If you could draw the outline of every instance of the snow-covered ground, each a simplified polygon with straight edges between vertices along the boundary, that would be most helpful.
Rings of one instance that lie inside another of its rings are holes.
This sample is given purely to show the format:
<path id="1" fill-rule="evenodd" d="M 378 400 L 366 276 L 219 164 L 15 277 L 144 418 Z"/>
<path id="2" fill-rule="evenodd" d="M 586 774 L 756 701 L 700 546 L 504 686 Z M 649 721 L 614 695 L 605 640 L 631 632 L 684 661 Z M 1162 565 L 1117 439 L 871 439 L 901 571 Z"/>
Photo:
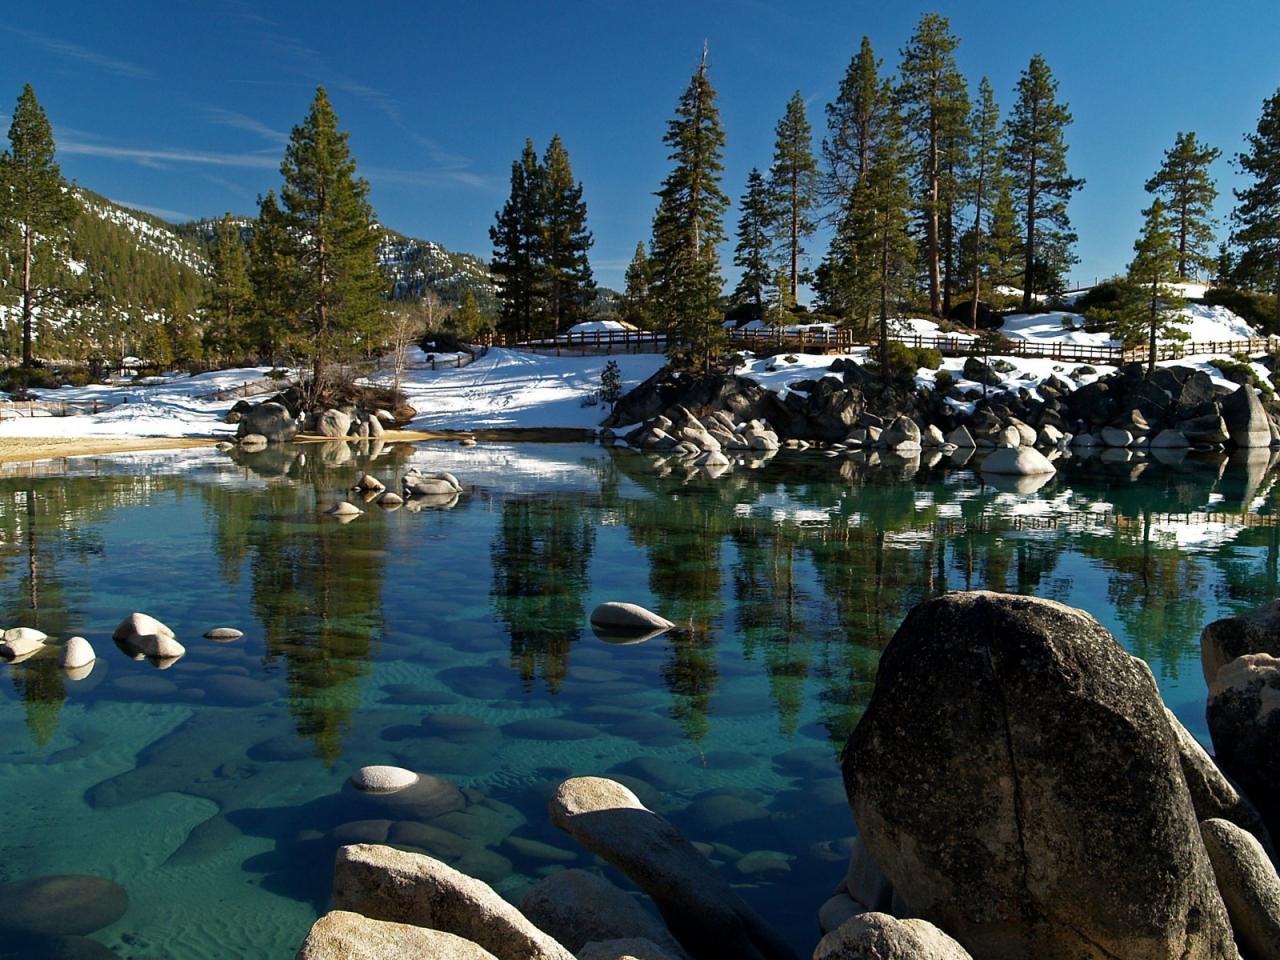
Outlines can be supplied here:
<path id="1" fill-rule="evenodd" d="M 659 354 L 561 357 L 496 348 L 467 366 L 455 367 L 462 354 L 433 353 L 412 347 L 402 382 L 410 404 L 419 411 L 409 427 L 416 429 L 483 429 L 555 427 L 594 428 L 608 412 L 603 404 L 590 402 L 600 387 L 601 373 L 610 358 L 618 362 L 625 391 L 651 376 L 665 361 Z M 220 371 L 191 377 L 164 377 L 143 384 L 103 385 L 38 392 L 47 399 L 120 405 L 95 416 L 13 418 L 0 421 L 0 437 L 167 437 L 227 435 L 235 429 L 220 420 L 235 401 L 207 399 L 210 393 L 263 379 L 268 367 Z M 1082 371 L 1083 364 L 1057 360 L 994 356 L 987 359 L 1003 367 L 1001 389 L 1025 389 L 1037 395 L 1039 384 L 1055 375 L 1076 388 L 1114 371 L 1110 366 L 1094 364 L 1091 372 Z M 1050 344 L 1107 345 L 1110 337 L 1085 331 L 1079 315 L 1060 313 L 1009 316 L 1000 332 L 1004 337 Z M 750 358 L 738 372 L 783 395 L 797 381 L 823 377 L 833 357 L 800 354 Z M 1193 304 L 1186 307 L 1188 333 L 1195 342 L 1246 339 L 1257 335 L 1246 323 L 1227 309 Z M 938 336 L 939 326 L 931 320 L 913 319 L 897 322 L 894 337 Z M 1213 355 L 1163 362 L 1202 369 L 1218 383 L 1234 389 L 1209 363 Z M 981 389 L 963 378 L 964 358 L 947 358 L 942 366 L 959 389 Z M 939 371 L 920 369 L 916 379 L 921 388 L 933 388 Z M 387 365 L 371 379 L 389 384 Z M 856 347 L 848 355 L 865 360 L 869 349 Z M 962 342 L 973 334 L 958 332 L 945 335 Z M 1254 370 L 1268 382 L 1267 370 L 1254 363 Z"/>
<path id="2" fill-rule="evenodd" d="M 0 420 L 0 437 L 181 437 L 232 434 L 236 427 L 220 422 L 235 400 L 208 400 L 210 394 L 262 380 L 272 367 L 230 369 L 191 376 L 152 378 L 144 384 L 96 384 L 83 387 L 63 387 L 56 390 L 31 391 L 43 399 L 73 403 L 93 403 L 115 406 L 96 415 L 14 417 Z"/>
<path id="3" fill-rule="evenodd" d="M 608 412 L 604 405 L 584 406 L 583 402 L 599 390 L 603 370 L 610 358 L 618 363 L 625 392 L 649 377 L 663 365 L 665 357 L 653 354 L 577 357 L 558 357 L 493 347 L 487 354 L 462 369 L 414 372 L 402 385 L 409 402 L 418 412 L 409 429 L 492 429 L 542 427 L 596 427 Z"/>

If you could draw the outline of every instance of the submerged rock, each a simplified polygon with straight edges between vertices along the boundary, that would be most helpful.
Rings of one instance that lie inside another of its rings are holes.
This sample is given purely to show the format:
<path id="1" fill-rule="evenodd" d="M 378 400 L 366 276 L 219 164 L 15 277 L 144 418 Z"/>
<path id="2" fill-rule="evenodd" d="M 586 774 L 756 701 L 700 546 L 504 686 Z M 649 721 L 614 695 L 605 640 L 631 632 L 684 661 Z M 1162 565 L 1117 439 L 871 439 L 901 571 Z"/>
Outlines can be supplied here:
<path id="1" fill-rule="evenodd" d="M 316 920 L 294 960 L 426 960 L 495 960 L 494 955 L 476 944 L 450 933 L 409 924 L 374 920 L 349 911 L 335 910 Z"/>
<path id="2" fill-rule="evenodd" d="M 325 513 L 331 516 L 338 517 L 352 517 L 359 516 L 362 512 L 359 507 L 347 501 L 340 501 L 326 510 Z"/>
<path id="3" fill-rule="evenodd" d="M 243 638 L 243 632 L 237 629 L 228 627 L 218 627 L 205 631 L 204 638 L 219 642 L 228 642 Z"/>
<path id="4" fill-rule="evenodd" d="M 792 960 L 794 953 L 729 886 L 716 869 L 671 823 L 646 808 L 628 788 L 614 781 L 597 777 L 577 777 L 562 782 L 549 803 L 552 822 L 619 870 L 649 894 L 659 908 L 673 937 L 697 960 L 732 957 L 748 960 Z"/>
<path id="5" fill-rule="evenodd" d="M 353 911 L 374 919 L 409 924 L 449 932 L 480 945 L 500 960 L 574 960 L 572 954 L 533 924 L 485 883 L 466 875 L 433 858 L 375 845 L 352 845 L 339 848 L 334 872 L 333 903 L 336 909 Z"/>
<path id="6" fill-rule="evenodd" d="M 843 775 L 861 835 L 907 910 L 937 923 L 977 957 L 1157 960 L 1170 957 L 1236 960 L 1226 913 L 1214 882 L 1163 705 L 1148 675 L 1098 622 L 1081 610 L 1034 598 L 980 592 L 949 594 L 913 608 L 882 655 L 872 699 L 843 752 Z"/>
<path id="7" fill-rule="evenodd" d="M 0 941 L 8 933 L 47 936 L 84 936 L 116 923 L 128 910 L 128 895 L 122 886 L 104 878 L 82 875 L 57 875 L 41 877 L 0 885 Z"/>
<path id="8" fill-rule="evenodd" d="M 641 938 L 651 941 L 668 954 L 683 958 L 684 952 L 661 922 L 640 906 L 634 898 L 597 874 L 581 869 L 565 869 L 549 874 L 528 891 L 519 904 L 521 912 L 542 930 L 576 954 L 589 942 Z"/>

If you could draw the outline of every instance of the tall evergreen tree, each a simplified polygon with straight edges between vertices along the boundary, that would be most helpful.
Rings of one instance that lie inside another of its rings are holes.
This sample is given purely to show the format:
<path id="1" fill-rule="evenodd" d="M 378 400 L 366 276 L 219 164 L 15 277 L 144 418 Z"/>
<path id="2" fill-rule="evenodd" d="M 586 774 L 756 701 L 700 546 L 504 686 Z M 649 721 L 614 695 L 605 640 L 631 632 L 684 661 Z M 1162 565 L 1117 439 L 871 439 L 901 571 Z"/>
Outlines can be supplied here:
<path id="1" fill-rule="evenodd" d="M 1280 89 L 1265 101 L 1256 131 L 1246 135 L 1247 150 L 1236 156 L 1238 168 L 1253 181 L 1247 186 L 1234 191 L 1237 203 L 1232 215 L 1233 223 L 1232 242 L 1240 251 L 1236 272 L 1249 286 L 1276 294 L 1276 326 L 1280 330 Z"/>
<path id="2" fill-rule="evenodd" d="M 1214 222 L 1211 211 L 1217 196 L 1216 184 L 1209 172 L 1209 166 L 1222 154 L 1219 149 L 1198 143 L 1194 132 L 1188 133 L 1178 132 L 1174 146 L 1165 152 L 1161 167 L 1145 186 L 1146 191 L 1161 196 L 1173 218 L 1178 247 L 1178 276 L 1185 281 L 1214 268 L 1215 258 L 1211 248 L 1214 242 Z"/>
<path id="3" fill-rule="evenodd" d="M 1003 175 L 999 133 L 999 113 L 988 78 L 984 76 L 980 81 L 978 99 L 970 119 L 971 139 L 971 152 L 968 162 L 967 197 L 973 208 L 972 249 L 972 296 L 969 325 L 976 330 L 983 275 L 992 265 L 991 250 L 986 242 L 986 221 L 991 219 L 992 195 Z"/>
<path id="4" fill-rule="evenodd" d="M 758 169 L 752 168 L 748 176 L 746 190 L 741 200 L 734 259 L 733 263 L 743 271 L 732 297 L 733 303 L 754 306 L 756 320 L 763 317 L 768 290 L 773 280 L 773 270 L 770 260 L 771 247 L 769 229 L 772 219 L 767 186 Z"/>
<path id="5" fill-rule="evenodd" d="M 354 354 L 362 340 L 367 341 L 381 312 L 381 296 L 384 280 L 377 261 L 378 228 L 368 198 L 369 184 L 356 175 L 356 165 L 350 154 L 347 132 L 338 132 L 337 119 L 323 87 L 318 87 L 312 106 L 303 123 L 292 130 L 282 166 L 283 221 L 291 247 L 297 315 L 304 328 L 299 345 L 312 364 L 313 389 L 320 389 L 329 362 Z"/>
<path id="6" fill-rule="evenodd" d="M 858 54 L 851 60 L 834 101 L 826 106 L 828 135 L 823 139 L 822 147 L 825 169 L 822 181 L 824 199 L 835 208 L 831 217 L 838 222 L 843 216 L 849 198 L 869 163 L 869 155 L 879 114 L 883 111 L 883 88 L 878 75 L 881 64 L 874 54 L 869 38 L 864 35 Z"/>
<path id="7" fill-rule="evenodd" d="M 0 214 L 9 235 L 5 244 L 16 273 L 15 284 L 20 296 L 22 323 L 22 366 L 28 369 L 33 365 L 33 321 L 36 308 L 48 305 L 59 275 L 64 272 L 57 246 L 65 241 L 77 209 L 74 197 L 61 175 L 55 156 L 55 146 L 50 124 L 30 83 L 24 85 L 15 107 L 9 131 L 9 149 L 0 156 Z"/>
<path id="8" fill-rule="evenodd" d="M 588 258 L 593 239 L 586 226 L 586 210 L 581 183 L 574 181 L 567 151 L 556 133 L 545 152 L 542 168 L 540 213 L 542 217 L 538 265 L 546 300 L 546 311 L 553 334 L 587 318 L 596 288 Z"/>
<path id="9" fill-rule="evenodd" d="M 800 93 L 796 90 L 776 128 L 773 163 L 770 171 L 768 189 L 778 243 L 788 253 L 790 293 L 793 300 L 798 297 L 798 289 L 801 278 L 800 261 L 804 253 L 803 241 L 812 235 L 816 227 L 811 213 L 817 204 L 818 170 L 812 147 L 812 131 L 807 119 L 804 101 Z"/>
<path id="10" fill-rule="evenodd" d="M 917 206 L 924 229 L 923 248 L 932 316 L 942 317 L 944 308 L 942 260 L 944 247 L 950 248 L 950 238 L 943 235 L 951 227 L 951 210 L 959 191 L 956 176 L 958 153 L 965 139 L 969 100 L 964 79 L 955 65 L 954 52 L 958 44 L 947 18 L 935 13 L 924 14 L 903 53 L 897 95 L 902 108 L 904 125 L 914 154 Z"/>
<path id="11" fill-rule="evenodd" d="M 1058 84 L 1043 56 L 1035 54 L 1017 83 L 1017 98 L 1006 127 L 1005 166 L 1010 175 L 1014 196 L 1023 211 L 1023 310 L 1030 310 L 1035 295 L 1060 282 L 1063 273 L 1075 260 L 1070 249 L 1076 238 L 1070 227 L 1067 205 L 1071 195 L 1083 186 L 1084 181 L 1070 177 L 1067 170 L 1065 130 L 1072 120 L 1068 107 L 1057 99 Z"/>
<path id="12" fill-rule="evenodd" d="M 1144 212 L 1144 226 L 1134 245 L 1135 256 L 1128 269 L 1127 282 L 1114 315 L 1113 332 L 1127 345 L 1145 341 L 1148 348 L 1147 368 L 1150 373 L 1155 367 L 1159 340 L 1186 338 L 1181 328 L 1186 320 L 1181 312 L 1183 301 L 1172 286 L 1179 278 L 1178 266 L 1180 253 L 1176 238 L 1176 227 L 1162 199 L 1157 197 L 1150 208 Z"/>
<path id="13" fill-rule="evenodd" d="M 295 290 L 297 271 L 294 249 L 275 192 L 269 191 L 259 201 L 259 214 L 255 222 L 249 250 L 249 278 L 253 293 L 252 310 L 247 318 L 246 333 L 249 347 L 260 358 L 275 363 L 284 349 L 293 342 L 298 308 Z"/>
<path id="14" fill-rule="evenodd" d="M 212 275 L 200 309 L 208 348 L 224 359 L 242 356 L 245 346 L 245 327 L 253 302 L 253 288 L 250 282 L 247 253 L 240 235 L 240 229 L 228 211 L 215 227 L 215 237 L 211 252 Z"/>
<path id="15" fill-rule="evenodd" d="M 510 194 L 502 209 L 497 213 L 495 225 L 489 229 L 494 249 L 491 267 L 498 293 L 502 330 L 522 340 L 533 336 L 540 326 L 542 297 L 538 264 L 541 258 L 542 234 L 542 189 L 543 173 L 532 140 L 526 140 L 520 159 L 512 163 Z"/>
<path id="16" fill-rule="evenodd" d="M 620 308 L 621 319 L 643 329 L 648 329 L 653 321 L 650 266 L 644 243 L 640 240 L 637 244 L 633 257 L 624 274 L 625 289 Z"/>
<path id="17" fill-rule="evenodd" d="M 883 113 L 869 145 L 868 162 L 852 198 L 849 239 L 854 261 L 863 278 L 855 289 L 863 302 L 853 304 L 858 313 L 878 316 L 879 359 L 882 377 L 889 378 L 888 336 L 891 314 L 896 315 L 910 283 L 915 249 L 910 232 L 911 185 L 910 180 L 911 157 L 897 109 L 892 106 L 892 93 L 886 80 L 883 91 L 883 101 L 890 105 Z"/>
<path id="18" fill-rule="evenodd" d="M 721 320 L 720 295 L 722 284 L 717 244 L 724 239 L 723 217 L 729 202 L 720 185 L 723 167 L 724 136 L 714 90 L 707 75 L 706 48 L 700 62 L 682 96 L 664 137 L 673 167 L 658 193 L 659 203 L 654 220 L 651 259 L 653 292 L 661 323 L 667 332 L 668 350 L 675 360 L 701 364 L 705 372 L 721 351 L 726 339 Z"/>
<path id="19" fill-rule="evenodd" d="M 830 206 L 829 216 L 834 226 L 830 248 L 815 274 L 815 287 L 824 308 L 870 328 L 875 318 L 876 271 L 872 263 L 859 261 L 859 223 L 861 215 L 854 198 L 858 187 L 870 166 L 872 151 L 893 111 L 889 85 L 878 80 L 879 62 L 875 57 L 869 39 L 864 37 L 858 54 L 852 59 L 835 100 L 827 106 L 828 134 L 823 141 L 824 162 L 823 193 Z"/>

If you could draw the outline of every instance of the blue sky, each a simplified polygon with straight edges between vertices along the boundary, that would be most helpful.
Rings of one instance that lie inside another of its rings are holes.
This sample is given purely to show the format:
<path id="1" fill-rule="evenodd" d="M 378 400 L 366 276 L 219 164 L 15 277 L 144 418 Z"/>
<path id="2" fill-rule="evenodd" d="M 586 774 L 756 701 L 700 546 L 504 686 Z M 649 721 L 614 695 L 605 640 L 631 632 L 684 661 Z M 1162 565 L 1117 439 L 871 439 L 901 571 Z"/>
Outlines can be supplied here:
<path id="1" fill-rule="evenodd" d="M 727 137 L 725 189 L 737 201 L 751 166 L 768 167 L 776 122 L 792 92 L 800 89 L 819 138 L 824 109 L 865 33 L 891 69 L 921 12 L 936 10 L 948 16 L 961 41 L 957 60 L 973 86 L 989 74 L 1002 110 L 1009 108 L 1017 76 L 1035 51 L 1047 57 L 1076 120 L 1069 133 L 1071 172 L 1089 181 L 1069 209 L 1080 239 L 1076 280 L 1124 269 L 1147 197 L 1141 188 L 1178 130 L 1192 130 L 1225 153 L 1216 166 L 1224 222 L 1236 177 L 1228 160 L 1257 121 L 1262 100 L 1280 88 L 1280 22 L 1272 2 L 1034 2 L 1030 0 L 925 4 L 764 0 L 634 0 L 494 0 L 488 3 L 285 2 L 253 4 L 236 0 L 100 3 L 49 2 L 11 9 L 0 27 L 0 110 L 7 114 L 24 81 L 33 84 L 54 125 L 63 173 L 99 193 L 172 219 L 254 211 L 256 196 L 279 184 L 278 165 L 288 130 L 306 114 L 316 83 L 326 84 L 383 223 L 403 232 L 488 257 L 488 228 L 507 191 L 510 165 L 528 136 L 541 148 L 559 131 L 586 192 L 598 280 L 617 288 L 637 241 L 648 236 L 656 191 L 668 167 L 661 137 L 706 38 Z M 812 243 L 815 265 L 826 242 Z"/>

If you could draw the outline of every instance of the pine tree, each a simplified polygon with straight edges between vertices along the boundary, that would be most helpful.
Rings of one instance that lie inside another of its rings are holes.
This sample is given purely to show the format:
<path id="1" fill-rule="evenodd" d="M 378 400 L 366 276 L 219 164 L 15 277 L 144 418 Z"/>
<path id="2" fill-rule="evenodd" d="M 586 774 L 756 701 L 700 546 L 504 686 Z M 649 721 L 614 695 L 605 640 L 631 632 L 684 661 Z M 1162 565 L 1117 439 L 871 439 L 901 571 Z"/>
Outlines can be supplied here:
<path id="1" fill-rule="evenodd" d="M 543 170 L 531 140 L 526 140 L 521 158 L 512 164 L 510 195 L 497 215 L 495 225 L 489 229 L 494 249 L 491 267 L 498 293 L 502 330 L 520 340 L 528 339 L 540 330 L 543 299 L 538 265 L 542 256 L 542 194 Z"/>
<path id="2" fill-rule="evenodd" d="M 992 251 L 986 240 L 985 225 L 991 218 L 992 196 L 1003 176 L 999 138 L 999 113 L 988 78 L 984 77 L 980 80 L 978 100 L 970 119 L 971 137 L 971 153 L 967 163 L 968 177 L 965 185 L 967 197 L 973 208 L 973 219 L 971 260 L 972 296 L 969 325 L 976 330 L 983 275 L 993 267 Z"/>
<path id="3" fill-rule="evenodd" d="M 1002 176 L 995 182 L 987 247 L 989 263 L 988 285 L 1007 285 L 1026 271 L 1023 258 L 1024 248 L 1019 228 L 1017 212 L 1007 178 Z"/>
<path id="4" fill-rule="evenodd" d="M 1238 168 L 1253 180 L 1246 188 L 1234 190 L 1237 203 L 1232 215 L 1233 225 L 1232 242 L 1240 251 L 1235 273 L 1249 286 L 1276 294 L 1276 325 L 1280 330 L 1280 90 L 1266 100 L 1255 132 L 1246 136 L 1247 150 L 1236 157 Z"/>
<path id="5" fill-rule="evenodd" d="M 1147 372 L 1155 369 L 1158 341 L 1185 338 L 1186 334 L 1179 328 L 1187 321 L 1181 311 L 1184 303 L 1171 285 L 1179 279 L 1178 271 L 1180 252 L 1170 215 L 1162 199 L 1156 198 L 1151 207 L 1144 212 L 1144 224 L 1140 235 L 1134 245 L 1135 256 L 1128 269 L 1126 289 L 1122 290 L 1120 304 L 1114 315 L 1113 329 L 1117 337 L 1128 345 L 1146 340 L 1148 347 Z"/>
<path id="6" fill-rule="evenodd" d="M 368 341 L 382 312 L 381 294 L 384 282 L 377 259 L 378 227 L 368 200 L 369 184 L 356 175 L 356 165 L 349 152 L 348 134 L 337 130 L 337 120 L 323 87 L 318 87 L 310 112 L 302 124 L 293 129 L 282 166 L 283 221 L 291 249 L 297 314 L 305 332 L 297 343 L 312 362 L 313 391 L 321 388 L 329 361 L 353 355 L 363 340 Z"/>
<path id="7" fill-rule="evenodd" d="M 859 322 L 869 330 L 875 319 L 877 272 L 874 264 L 859 261 L 859 225 L 863 212 L 858 209 L 854 196 L 871 163 L 871 154 L 894 110 L 889 85 L 878 80 L 879 65 L 868 38 L 863 38 L 860 50 L 850 64 L 835 101 L 827 106 L 828 134 L 822 143 L 825 166 L 823 194 L 832 207 L 830 215 L 834 228 L 829 250 L 815 273 L 815 287 L 824 309 Z"/>
<path id="8" fill-rule="evenodd" d="M 552 333 L 557 333 L 587 318 L 596 288 L 587 254 L 594 240 L 586 227 L 586 207 L 581 184 L 574 181 L 567 151 L 556 133 L 552 139 L 544 156 L 541 211 L 542 216 L 540 264 Z"/>
<path id="9" fill-rule="evenodd" d="M 253 289 L 249 277 L 248 258 L 239 227 L 228 212 L 217 224 L 211 255 L 212 274 L 200 311 L 209 349 L 224 359 L 242 356 L 245 346 L 245 327 L 253 302 Z"/>
<path id="10" fill-rule="evenodd" d="M 651 290 L 650 264 L 643 241 L 639 241 L 632 259 L 625 272 L 625 290 L 620 307 L 620 315 L 623 320 L 641 329 L 648 329 L 653 321 Z"/>
<path id="11" fill-rule="evenodd" d="M 446 328 L 463 340 L 475 340 L 484 334 L 488 325 L 487 321 L 479 307 L 473 291 L 469 288 L 464 295 L 462 302 L 459 308 L 451 313 L 445 322 Z"/>
<path id="12" fill-rule="evenodd" d="M 600 399 L 609 404 L 611 411 L 622 394 L 623 385 L 619 364 L 613 359 L 609 359 L 601 375 Z"/>
<path id="13" fill-rule="evenodd" d="M 769 227 L 772 221 L 771 210 L 766 184 L 758 169 L 752 168 L 748 176 L 746 190 L 740 202 L 740 212 L 737 231 L 737 241 L 733 263 L 743 271 L 731 299 L 733 303 L 754 306 L 754 319 L 763 317 L 767 290 L 773 281 L 773 270 L 770 260 L 770 244 Z"/>
<path id="14" fill-rule="evenodd" d="M 663 183 L 654 220 L 651 258 L 653 295 L 661 323 L 667 333 L 668 353 L 678 362 L 699 362 L 705 372 L 722 350 L 726 339 L 721 320 L 720 295 L 722 284 L 717 246 L 724 238 L 723 219 L 729 200 L 720 187 L 724 141 L 715 94 L 707 75 L 706 48 L 700 63 L 682 96 L 664 138 L 673 167 Z"/>
<path id="15" fill-rule="evenodd" d="M 68 231 L 77 212 L 74 196 L 63 179 L 55 159 L 55 147 L 51 126 L 30 85 L 26 83 L 17 101 L 9 131 L 9 148 L 0 158 L 0 218 L 7 226 L 6 246 L 17 273 L 15 285 L 20 293 L 22 324 L 22 367 L 27 370 L 33 366 L 33 321 L 36 308 L 49 305 L 59 277 L 64 271 L 57 246 L 66 242 Z"/>
<path id="16" fill-rule="evenodd" d="M 853 309 L 862 315 L 877 315 L 881 376 L 887 380 L 890 374 L 888 347 L 890 313 L 896 314 L 910 284 L 915 248 L 910 232 L 911 185 L 910 180 L 911 155 L 906 142 L 900 116 L 892 105 L 892 92 L 887 81 L 883 87 L 883 101 L 890 105 L 882 114 L 869 145 L 868 162 L 852 198 L 848 235 L 853 260 L 862 277 L 855 289 L 862 302 L 854 302 Z"/>
<path id="17" fill-rule="evenodd" d="M 1214 240 L 1214 222 L 1211 211 L 1217 196 L 1217 187 L 1207 168 L 1222 154 L 1219 149 L 1198 144 L 1195 133 L 1178 132 L 1172 149 L 1166 150 L 1161 167 L 1145 186 L 1146 190 L 1163 198 L 1174 219 L 1179 252 L 1178 276 L 1185 281 L 1213 268 L 1216 260 L 1210 250 Z"/>
<path id="18" fill-rule="evenodd" d="M 1067 106 L 1057 101 L 1058 84 L 1042 56 L 1036 53 L 1019 78 L 1015 105 L 1006 127 L 1005 166 L 1010 175 L 1015 198 L 1024 212 L 1023 289 L 1023 310 L 1030 310 L 1037 292 L 1052 292 L 1051 288 L 1060 285 L 1063 272 L 1075 261 L 1070 249 L 1076 238 L 1070 227 L 1067 205 L 1071 195 L 1083 186 L 1084 181 L 1070 177 L 1067 171 L 1065 131 L 1072 118 Z"/>
<path id="19" fill-rule="evenodd" d="M 274 191 L 269 191 L 259 202 L 259 215 L 255 222 L 249 249 L 249 278 L 253 293 L 252 309 L 247 318 L 245 333 L 250 348 L 261 359 L 276 363 L 284 349 L 293 342 L 296 325 L 297 303 L 295 288 L 297 269 L 291 241 Z"/>
<path id="20" fill-rule="evenodd" d="M 881 63 L 874 55 L 869 38 L 864 36 L 858 53 L 852 60 L 841 83 L 835 100 L 826 106 L 828 134 L 823 140 L 822 151 L 826 168 L 822 180 L 824 199 L 835 207 L 834 219 L 838 221 L 843 216 L 847 202 L 868 164 L 870 148 L 878 118 L 884 107 L 882 95 L 883 88 L 878 76 Z"/>
<path id="21" fill-rule="evenodd" d="M 812 146 L 812 132 L 806 114 L 804 100 L 796 90 L 776 128 L 773 163 L 770 171 L 768 187 L 778 245 L 786 251 L 789 268 L 789 282 L 791 297 L 796 299 L 802 275 L 799 264 L 804 252 L 803 241 L 812 235 L 816 226 L 811 214 L 817 203 L 818 169 Z"/>
<path id="22" fill-rule="evenodd" d="M 914 156 L 917 207 L 924 226 L 923 250 L 928 281 L 931 315 L 941 318 L 944 308 L 942 261 L 944 246 L 951 247 L 945 233 L 950 231 L 951 209 L 958 192 L 955 174 L 959 151 L 964 141 L 970 104 L 964 80 L 956 67 L 954 54 L 958 41 L 951 31 L 948 19 L 932 12 L 923 16 L 903 53 L 897 94 L 903 113 L 904 124 Z"/>

